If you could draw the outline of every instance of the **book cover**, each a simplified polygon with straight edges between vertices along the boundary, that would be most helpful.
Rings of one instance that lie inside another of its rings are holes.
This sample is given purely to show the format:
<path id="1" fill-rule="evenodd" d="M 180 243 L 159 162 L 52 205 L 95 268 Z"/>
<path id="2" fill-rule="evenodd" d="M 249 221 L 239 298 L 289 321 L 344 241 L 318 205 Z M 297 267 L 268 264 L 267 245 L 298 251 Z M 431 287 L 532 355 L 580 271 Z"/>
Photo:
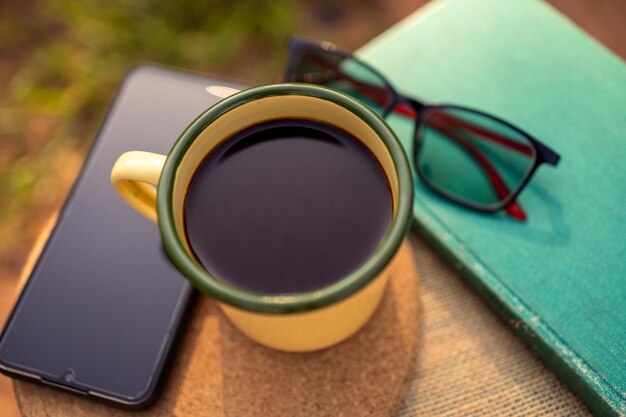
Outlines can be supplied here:
<path id="1" fill-rule="evenodd" d="M 357 55 L 381 71 L 399 91 L 425 101 L 464 105 L 497 115 L 524 129 L 561 154 L 558 167 L 542 166 L 518 199 L 529 216 L 525 223 L 513 220 L 504 213 L 483 214 L 455 205 L 432 193 L 417 181 L 414 208 L 415 226 L 462 275 L 565 383 L 598 415 L 626 415 L 626 64 L 545 3 L 537 0 L 438 0 L 391 28 L 358 51 Z M 413 123 L 393 114 L 387 119 L 407 149 L 411 147 Z"/>

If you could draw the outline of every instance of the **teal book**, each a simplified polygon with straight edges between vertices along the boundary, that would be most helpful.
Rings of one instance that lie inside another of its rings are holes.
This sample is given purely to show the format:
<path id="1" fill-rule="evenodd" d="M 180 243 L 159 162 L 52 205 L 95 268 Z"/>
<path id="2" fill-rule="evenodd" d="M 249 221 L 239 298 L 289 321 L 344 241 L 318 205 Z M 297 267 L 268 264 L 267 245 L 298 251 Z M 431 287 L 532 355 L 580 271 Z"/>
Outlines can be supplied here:
<path id="1" fill-rule="evenodd" d="M 598 415 L 626 415 L 626 67 L 622 61 L 545 3 L 537 0 L 438 0 L 391 28 L 358 51 L 357 55 L 386 75 L 400 92 L 428 101 L 463 105 L 492 113 L 519 126 L 561 154 L 559 166 L 542 165 L 518 200 L 529 216 L 526 222 L 515 221 L 503 213 L 483 214 L 449 203 L 417 182 L 414 205 L 415 226 L 525 341 L 563 381 Z M 393 114 L 387 119 L 407 149 L 411 148 L 413 124 L 409 121 Z"/>

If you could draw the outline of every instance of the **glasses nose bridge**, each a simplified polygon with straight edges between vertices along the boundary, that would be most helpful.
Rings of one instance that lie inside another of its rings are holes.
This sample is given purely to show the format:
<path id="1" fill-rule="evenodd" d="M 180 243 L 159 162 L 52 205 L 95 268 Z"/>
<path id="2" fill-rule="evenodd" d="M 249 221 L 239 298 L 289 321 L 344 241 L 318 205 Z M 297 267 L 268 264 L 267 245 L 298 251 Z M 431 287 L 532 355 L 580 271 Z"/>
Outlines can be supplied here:
<path id="1" fill-rule="evenodd" d="M 401 104 L 405 105 L 410 106 L 416 110 L 417 111 L 421 111 L 426 105 L 418 100 L 411 97 L 400 94 L 398 94 L 397 97 L 397 104 Z"/>
<path id="2" fill-rule="evenodd" d="M 401 116 L 414 119 L 418 124 L 422 110 L 426 107 L 426 105 L 413 98 L 399 94 L 394 92 L 394 98 L 392 102 L 385 111 L 383 117 L 387 117 L 390 113 L 395 113 Z"/>

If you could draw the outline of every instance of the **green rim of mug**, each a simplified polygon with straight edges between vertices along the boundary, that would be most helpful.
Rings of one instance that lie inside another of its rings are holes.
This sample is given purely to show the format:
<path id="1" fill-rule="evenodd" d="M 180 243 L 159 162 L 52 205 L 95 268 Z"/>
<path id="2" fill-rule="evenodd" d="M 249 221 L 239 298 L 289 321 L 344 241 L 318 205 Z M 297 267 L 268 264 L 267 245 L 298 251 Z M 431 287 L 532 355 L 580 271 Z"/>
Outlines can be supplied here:
<path id="1" fill-rule="evenodd" d="M 397 251 L 408 231 L 412 217 L 413 183 L 408 161 L 402 146 L 389 126 L 374 112 L 354 99 L 332 89 L 303 83 L 290 83 L 256 87 L 239 92 L 221 101 L 208 109 L 195 119 L 180 136 L 169 153 L 159 180 L 157 196 L 157 208 L 159 228 L 165 249 L 172 261 L 194 286 L 222 302 L 250 311 L 266 313 L 284 313 L 308 311 L 335 303 L 355 293 L 374 279 L 387 265 Z M 176 230 L 172 205 L 173 187 L 176 171 L 186 152 L 197 137 L 212 122 L 226 113 L 243 104 L 266 97 L 284 95 L 296 95 L 313 97 L 333 102 L 345 108 L 366 122 L 380 137 L 389 151 L 397 171 L 399 187 L 396 216 L 381 243 L 367 261 L 350 274 L 332 284 L 309 292 L 272 295 L 253 293 L 231 285 L 217 278 L 201 266 L 192 254 L 188 252 Z"/>

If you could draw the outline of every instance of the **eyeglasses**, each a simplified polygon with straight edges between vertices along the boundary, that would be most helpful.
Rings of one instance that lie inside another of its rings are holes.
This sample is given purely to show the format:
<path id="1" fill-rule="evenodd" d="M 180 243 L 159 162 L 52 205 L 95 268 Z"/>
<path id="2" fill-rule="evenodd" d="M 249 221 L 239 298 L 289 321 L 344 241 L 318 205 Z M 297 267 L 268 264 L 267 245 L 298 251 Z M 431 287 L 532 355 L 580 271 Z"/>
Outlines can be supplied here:
<path id="1" fill-rule="evenodd" d="M 350 54 L 339 50 L 329 42 L 318 43 L 299 38 L 291 38 L 289 42 L 290 56 L 284 81 L 306 82 L 325 86 L 336 89 L 358 99 L 385 118 L 392 112 L 398 115 L 415 120 L 414 139 L 412 149 L 413 162 L 418 176 L 429 188 L 450 200 L 469 208 L 485 212 L 493 212 L 504 209 L 512 218 L 522 221 L 527 219 L 526 213 L 516 199 L 541 163 L 557 165 L 560 158 L 558 154 L 522 130 L 499 118 L 480 111 L 455 105 L 427 104 L 410 97 L 399 94 L 381 74 L 369 65 Z"/>

